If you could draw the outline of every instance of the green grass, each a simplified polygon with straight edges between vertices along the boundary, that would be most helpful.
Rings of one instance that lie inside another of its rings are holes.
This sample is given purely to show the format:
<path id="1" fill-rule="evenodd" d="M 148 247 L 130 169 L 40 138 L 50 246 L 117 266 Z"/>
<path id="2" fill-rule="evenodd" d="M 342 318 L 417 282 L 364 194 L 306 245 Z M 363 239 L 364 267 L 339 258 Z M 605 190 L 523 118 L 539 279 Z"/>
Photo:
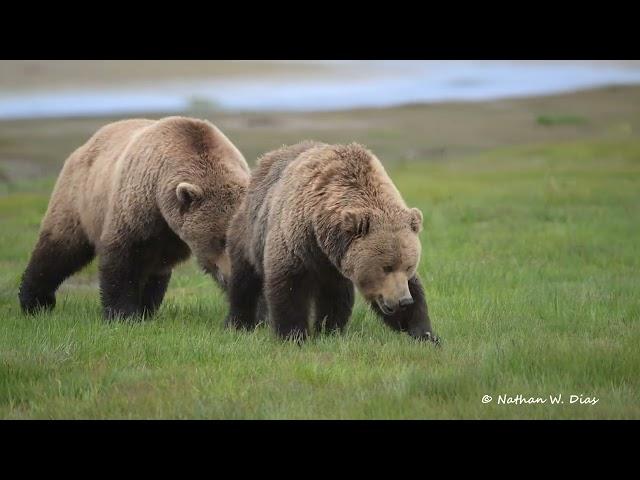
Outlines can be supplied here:
<path id="1" fill-rule="evenodd" d="M 154 320 L 139 324 L 106 324 L 101 321 L 94 265 L 62 286 L 54 313 L 27 318 L 20 314 L 17 302 L 17 286 L 45 210 L 52 181 L 22 184 L 3 190 L 0 201 L 0 418 L 640 418 L 640 141 L 632 138 L 623 140 L 590 140 L 511 147 L 443 161 L 422 158 L 407 163 L 388 157 L 389 172 L 409 204 L 421 208 L 425 216 L 421 270 L 426 285 L 434 328 L 444 341 L 439 349 L 385 329 L 359 299 L 347 332 L 342 336 L 316 337 L 301 347 L 278 341 L 266 327 L 249 334 L 224 330 L 222 323 L 228 305 L 212 283 L 189 262 L 176 271 L 163 306 Z M 500 405 L 480 402 L 483 395 L 564 396 L 565 405 Z M 597 405 L 569 405 L 570 394 L 599 397 Z"/>
<path id="2" fill-rule="evenodd" d="M 547 126 L 566 125 L 582 125 L 587 123 L 586 118 L 580 116 L 572 115 L 542 115 L 537 117 L 537 123 L 541 125 Z"/>

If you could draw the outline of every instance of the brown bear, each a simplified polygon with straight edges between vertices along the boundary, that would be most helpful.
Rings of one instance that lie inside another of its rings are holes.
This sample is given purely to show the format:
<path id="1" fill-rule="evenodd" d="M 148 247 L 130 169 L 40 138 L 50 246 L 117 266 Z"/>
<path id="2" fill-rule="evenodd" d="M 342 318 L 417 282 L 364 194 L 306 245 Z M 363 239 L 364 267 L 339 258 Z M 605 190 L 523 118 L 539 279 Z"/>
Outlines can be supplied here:
<path id="1" fill-rule="evenodd" d="M 185 117 L 170 117 L 159 120 L 136 119 L 114 122 L 103 127 L 68 157 L 56 183 L 40 231 L 39 238 L 22 279 L 19 294 L 20 305 L 26 313 L 55 307 L 55 291 L 65 279 L 99 256 L 99 282 L 104 315 L 108 318 L 152 315 L 162 302 L 174 266 L 193 253 L 201 268 L 224 285 L 230 262 L 225 247 L 227 225 L 244 196 L 249 180 L 249 168 L 242 154 L 221 131 L 209 122 Z"/>
<path id="2" fill-rule="evenodd" d="M 439 342 L 431 328 L 424 291 L 416 271 L 420 260 L 421 246 L 418 235 L 422 227 L 422 213 L 416 208 L 408 208 L 378 159 L 359 144 L 335 145 L 307 141 L 271 152 L 262 157 L 253 172 L 247 194 L 231 222 L 228 234 L 231 274 L 228 284 L 230 307 L 226 325 L 238 328 L 253 328 L 259 321 L 256 311 L 263 295 L 270 321 L 280 337 L 303 340 L 308 336 L 310 311 L 314 307 L 316 331 L 341 331 L 345 328 L 354 304 L 354 284 L 388 326 L 417 338 Z"/>

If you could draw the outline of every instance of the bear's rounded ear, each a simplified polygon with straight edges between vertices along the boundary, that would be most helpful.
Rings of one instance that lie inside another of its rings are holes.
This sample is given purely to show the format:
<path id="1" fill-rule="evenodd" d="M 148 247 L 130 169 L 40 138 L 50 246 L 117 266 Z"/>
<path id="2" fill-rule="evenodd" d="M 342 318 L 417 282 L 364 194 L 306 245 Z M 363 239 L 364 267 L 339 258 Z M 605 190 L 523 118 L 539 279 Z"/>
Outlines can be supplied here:
<path id="1" fill-rule="evenodd" d="M 341 221 L 343 230 L 355 236 L 364 236 L 369 232 L 370 224 L 370 218 L 369 213 L 363 210 L 354 210 L 352 209 L 343 211 L 341 215 Z"/>
<path id="2" fill-rule="evenodd" d="M 415 208 L 411 208 L 409 212 L 410 214 L 410 227 L 415 233 L 419 233 L 422 229 L 423 221 L 423 214 L 419 209 Z"/>
<path id="3" fill-rule="evenodd" d="M 192 205 L 192 203 L 202 197 L 203 193 L 202 189 L 198 186 L 187 182 L 182 182 L 177 185 L 176 190 L 176 196 L 182 208 L 187 208 Z"/>

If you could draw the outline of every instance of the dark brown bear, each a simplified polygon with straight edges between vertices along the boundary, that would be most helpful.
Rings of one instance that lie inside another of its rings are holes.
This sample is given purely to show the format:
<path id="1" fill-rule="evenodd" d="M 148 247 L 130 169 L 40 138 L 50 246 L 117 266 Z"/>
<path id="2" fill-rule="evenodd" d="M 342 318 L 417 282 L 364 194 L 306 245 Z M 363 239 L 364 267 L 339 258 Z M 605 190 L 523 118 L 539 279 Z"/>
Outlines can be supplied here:
<path id="1" fill-rule="evenodd" d="M 388 326 L 417 338 L 438 342 L 432 332 L 423 288 L 416 272 L 420 259 L 421 246 L 418 235 L 422 225 L 422 213 L 416 208 L 408 208 L 377 157 L 360 145 L 330 145 L 313 142 L 304 142 L 296 145 L 285 147 L 265 155 L 253 172 L 247 194 L 231 222 L 228 234 L 231 274 L 228 286 L 230 310 L 225 324 L 239 328 L 253 328 L 259 321 L 256 309 L 263 293 L 270 321 L 280 337 L 302 340 L 308 336 L 310 312 L 313 305 L 316 330 L 343 331 L 353 310 L 354 284 Z"/>
<path id="2" fill-rule="evenodd" d="M 55 307 L 55 291 L 63 281 L 91 261 L 96 254 L 100 257 L 99 278 L 104 314 L 107 318 L 152 315 L 162 302 L 174 266 L 194 254 L 200 266 L 222 283 L 230 267 L 225 248 L 226 232 L 230 220 L 244 195 L 249 179 L 249 169 L 243 156 L 222 132 L 208 122 L 184 117 L 170 117 L 159 120 L 128 120 L 112 123 L 102 128 L 68 158 L 59 176 L 41 226 L 39 238 L 23 277 L 19 295 L 21 307 L 27 313 Z"/>

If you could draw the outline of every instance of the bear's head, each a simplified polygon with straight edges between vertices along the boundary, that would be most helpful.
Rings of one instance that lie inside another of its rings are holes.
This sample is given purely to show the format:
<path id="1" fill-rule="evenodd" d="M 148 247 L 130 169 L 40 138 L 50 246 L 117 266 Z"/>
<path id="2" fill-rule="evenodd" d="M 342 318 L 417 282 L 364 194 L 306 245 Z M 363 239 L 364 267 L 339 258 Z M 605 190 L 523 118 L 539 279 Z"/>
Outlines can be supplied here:
<path id="1" fill-rule="evenodd" d="M 365 298 L 369 301 L 375 301 L 385 315 L 393 314 L 401 308 L 414 303 L 407 283 L 416 273 L 421 253 L 421 245 L 418 235 L 422 228 L 423 217 L 421 211 L 416 208 L 398 210 L 392 214 L 384 214 L 368 209 L 350 209 L 341 213 L 341 229 L 348 234 L 351 240 L 341 262 L 342 273 L 353 282 Z"/>
<path id="2" fill-rule="evenodd" d="M 177 233 L 180 237 L 189 247 L 201 268 L 208 273 L 224 288 L 230 271 L 230 261 L 226 246 L 226 233 L 231 219 L 244 197 L 249 181 L 248 172 L 243 171 L 236 175 L 223 175 L 224 180 L 215 182 L 181 181 L 175 186 L 175 196 L 178 207 L 173 216 L 177 218 Z"/>

